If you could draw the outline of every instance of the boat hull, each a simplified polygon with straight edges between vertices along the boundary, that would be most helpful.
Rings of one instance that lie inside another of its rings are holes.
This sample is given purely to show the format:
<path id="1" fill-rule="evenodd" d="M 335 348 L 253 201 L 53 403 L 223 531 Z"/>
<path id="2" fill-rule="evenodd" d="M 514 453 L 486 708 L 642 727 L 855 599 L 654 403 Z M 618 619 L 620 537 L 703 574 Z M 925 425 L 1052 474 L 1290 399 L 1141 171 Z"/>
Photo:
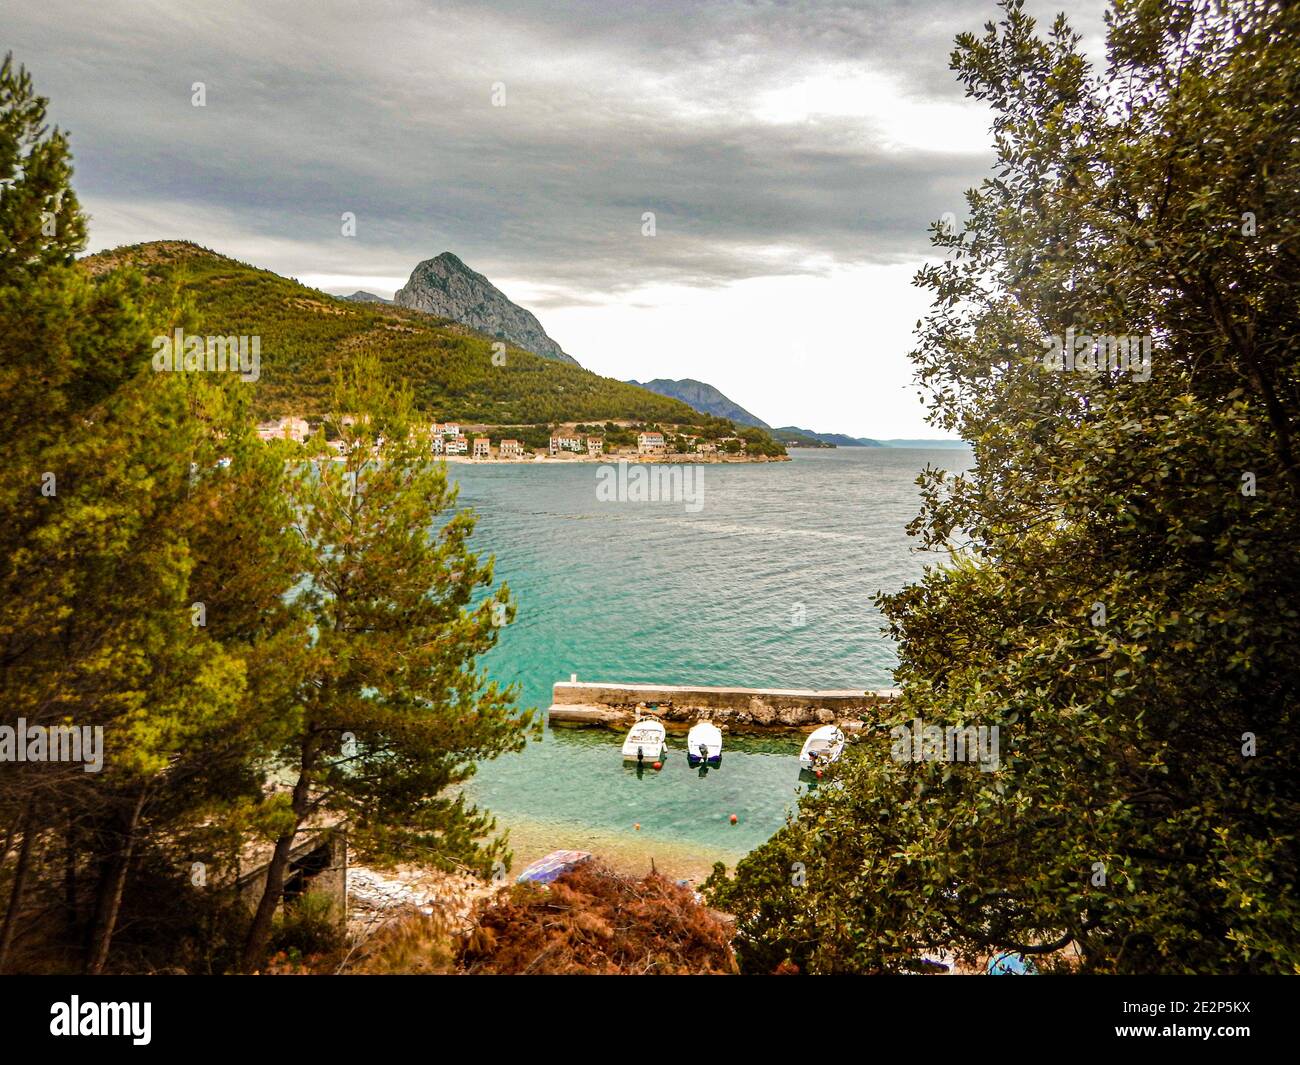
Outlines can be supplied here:
<path id="1" fill-rule="evenodd" d="M 842 731 L 835 726 L 823 726 L 810 734 L 801 751 L 799 758 L 800 769 L 812 771 L 838 761 L 843 752 L 845 744 L 845 737 Z"/>
<path id="2" fill-rule="evenodd" d="M 638 723 L 631 731 L 625 740 L 622 749 L 622 757 L 625 762 L 651 763 L 663 760 L 667 749 L 665 729 L 656 723 Z"/>
<path id="3" fill-rule="evenodd" d="M 691 767 L 706 766 L 716 766 L 720 764 L 722 753 L 722 736 L 720 730 L 709 723 L 701 723 L 693 727 L 687 735 L 687 751 L 688 763 Z"/>
<path id="4" fill-rule="evenodd" d="M 628 762 L 635 763 L 639 761 L 650 763 L 657 761 L 662 761 L 666 752 L 666 748 L 662 746 L 652 751 L 648 748 L 644 748 L 639 757 L 637 751 L 624 749 L 623 754 L 623 761 Z"/>

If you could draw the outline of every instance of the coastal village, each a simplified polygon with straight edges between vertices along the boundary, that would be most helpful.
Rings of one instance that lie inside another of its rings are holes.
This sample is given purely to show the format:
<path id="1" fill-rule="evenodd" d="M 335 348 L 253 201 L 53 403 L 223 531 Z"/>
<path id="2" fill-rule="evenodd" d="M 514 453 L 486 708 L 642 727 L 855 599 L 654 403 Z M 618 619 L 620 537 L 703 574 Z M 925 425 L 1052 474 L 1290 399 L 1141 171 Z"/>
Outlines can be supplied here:
<path id="1" fill-rule="evenodd" d="M 506 462 L 573 461 L 605 461 L 609 458 L 643 461 L 710 462 L 786 461 L 785 454 L 770 454 L 767 449 L 755 448 L 753 441 L 740 434 L 706 436 L 693 426 L 664 427 L 634 422 L 608 422 L 599 427 L 579 423 L 553 426 L 513 427 L 434 422 L 426 428 L 435 454 L 451 461 Z M 345 443 L 331 434 L 324 420 L 311 421 L 301 416 L 287 416 L 257 424 L 257 434 L 264 441 L 283 439 L 304 444 L 323 430 L 330 455 L 343 456 Z M 340 419 L 345 427 L 353 422 L 351 415 Z"/>

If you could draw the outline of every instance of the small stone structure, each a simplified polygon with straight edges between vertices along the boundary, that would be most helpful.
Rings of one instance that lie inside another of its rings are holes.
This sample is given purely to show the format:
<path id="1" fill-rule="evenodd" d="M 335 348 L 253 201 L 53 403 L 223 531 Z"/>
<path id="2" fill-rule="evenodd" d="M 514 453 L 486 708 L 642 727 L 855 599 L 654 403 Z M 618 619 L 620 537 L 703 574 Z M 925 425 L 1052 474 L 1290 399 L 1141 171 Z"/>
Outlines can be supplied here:
<path id="1" fill-rule="evenodd" d="M 331 900 L 333 917 L 343 928 L 347 915 L 348 851 L 346 829 L 340 824 L 322 828 L 304 830 L 304 838 L 291 849 L 281 902 L 291 902 L 308 891 L 325 896 Z M 250 909 L 255 909 L 265 888 L 270 854 L 262 853 L 253 861 L 261 860 L 252 871 L 237 878 L 238 895 Z"/>
<path id="2" fill-rule="evenodd" d="M 581 682 L 574 680 L 554 684 L 549 720 L 552 725 L 593 726 L 620 729 L 630 727 L 639 713 L 655 716 L 669 729 L 686 729 L 702 718 L 735 732 L 806 731 L 832 722 L 849 731 L 860 729 L 865 721 L 880 716 L 881 709 L 897 696 L 897 689 L 867 690 L 829 690 L 773 689 Z"/>

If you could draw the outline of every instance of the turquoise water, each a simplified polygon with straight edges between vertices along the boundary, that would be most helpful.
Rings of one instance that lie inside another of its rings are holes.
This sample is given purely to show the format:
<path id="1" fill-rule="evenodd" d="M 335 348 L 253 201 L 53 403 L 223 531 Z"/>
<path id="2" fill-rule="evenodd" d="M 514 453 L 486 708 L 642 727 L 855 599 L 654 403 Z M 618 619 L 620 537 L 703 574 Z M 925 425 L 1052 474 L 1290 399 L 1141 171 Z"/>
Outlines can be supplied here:
<path id="1" fill-rule="evenodd" d="M 523 703 L 548 708 L 552 683 L 576 673 L 581 680 L 813 688 L 889 687 L 896 654 L 869 599 L 876 590 L 894 590 L 918 576 L 926 560 L 903 530 L 920 505 L 914 478 L 927 463 L 955 471 L 969 466 L 969 452 L 904 449 L 793 450 L 791 463 L 703 466 L 702 507 L 692 514 L 683 503 L 599 502 L 594 464 L 450 466 L 461 487 L 461 502 L 477 511 L 476 549 L 497 556 L 496 578 L 508 583 L 518 602 L 518 615 L 486 662 L 495 679 L 521 684 Z M 779 829 L 798 792 L 798 737 L 726 738 L 722 766 L 703 775 L 687 767 L 683 736 L 670 733 L 668 762 L 660 773 L 622 768 L 619 735 L 609 730 L 547 729 L 526 751 L 484 764 L 468 790 L 513 836 L 517 864 L 556 846 L 615 852 L 627 865 L 657 857 L 660 866 L 695 871 L 718 859 L 730 864 Z"/>

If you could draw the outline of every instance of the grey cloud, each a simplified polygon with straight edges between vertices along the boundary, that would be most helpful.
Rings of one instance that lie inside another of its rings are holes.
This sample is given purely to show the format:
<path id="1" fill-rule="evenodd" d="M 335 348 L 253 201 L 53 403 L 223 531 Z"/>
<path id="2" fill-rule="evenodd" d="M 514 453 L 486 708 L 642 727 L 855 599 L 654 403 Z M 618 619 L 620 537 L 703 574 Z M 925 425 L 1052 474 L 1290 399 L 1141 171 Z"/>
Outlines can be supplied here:
<path id="1" fill-rule="evenodd" d="M 709 285 L 760 274 L 805 272 L 827 262 L 885 262 L 924 254 L 926 225 L 944 211 L 962 209 L 961 191 L 984 175 L 989 158 L 953 152 L 885 151 L 857 121 L 835 117 L 793 126 L 760 122 L 745 111 L 754 94 L 833 63 L 890 72 L 920 99 L 961 100 L 962 92 L 945 68 L 953 34 L 997 15 L 985 0 L 871 3 L 601 3 L 425 4 L 408 0 L 365 7 L 333 3 L 274 9 L 248 2 L 149 7 L 113 0 L 99 4 L 94 24 L 66 0 L 52 0 L 9 15 L 14 55 L 29 66 L 58 123 L 71 130 L 82 200 L 132 203 L 145 218 L 150 204 L 186 204 L 227 215 L 244 233 L 261 233 L 270 247 L 294 247 L 297 259 L 264 263 L 285 272 L 347 272 L 351 262 L 392 276 L 447 248 L 490 276 L 506 274 L 555 288 L 543 302 L 568 303 L 657 281 Z M 338 235 L 341 211 L 356 212 L 360 233 L 354 242 Z M 190 106 L 191 82 L 207 83 L 208 107 Z M 656 212 L 658 236 L 640 236 L 641 212 Z M 506 82 L 508 107 L 490 107 L 490 86 Z M 141 231 L 139 239 L 190 234 Z"/>

